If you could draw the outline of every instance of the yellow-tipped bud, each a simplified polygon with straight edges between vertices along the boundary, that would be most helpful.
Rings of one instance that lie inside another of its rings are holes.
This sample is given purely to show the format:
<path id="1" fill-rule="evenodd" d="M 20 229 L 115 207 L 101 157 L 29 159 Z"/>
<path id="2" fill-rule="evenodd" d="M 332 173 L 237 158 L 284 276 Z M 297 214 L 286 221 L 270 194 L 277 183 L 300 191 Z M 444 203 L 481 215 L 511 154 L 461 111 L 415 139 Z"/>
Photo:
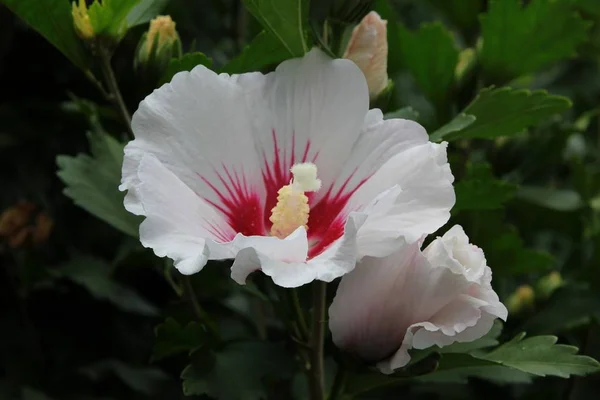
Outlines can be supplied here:
<path id="1" fill-rule="evenodd" d="M 509 313 L 518 313 L 526 309 L 532 308 L 535 300 L 535 293 L 533 289 L 530 285 L 520 285 L 516 290 L 508 299 L 506 303 Z"/>
<path id="2" fill-rule="evenodd" d="M 364 17 L 360 23 L 355 27 L 343 57 L 354 61 L 362 71 L 366 78 L 369 91 L 370 98 L 375 99 L 388 85 L 387 64 L 388 52 L 387 29 L 387 21 L 382 19 L 374 10 Z"/>
<path id="3" fill-rule="evenodd" d="M 140 80 L 140 84 L 148 90 L 151 91 L 161 79 L 172 59 L 181 57 L 182 52 L 180 39 L 176 29 L 176 25 L 170 16 L 158 16 L 151 21 L 149 29 L 141 38 L 136 51 L 136 55 L 134 59 L 134 68 Z"/>
<path id="4" fill-rule="evenodd" d="M 552 295 L 552 293 L 564 284 L 561 274 L 557 271 L 553 271 L 539 280 L 536 285 L 536 293 L 541 299 L 546 299 Z"/>
<path id="5" fill-rule="evenodd" d="M 74 26 L 76 32 L 79 37 L 84 40 L 89 40 L 95 37 L 95 33 L 88 13 L 88 9 L 85 0 L 79 0 L 79 3 L 75 2 L 72 3 L 72 14 Z"/>
<path id="6" fill-rule="evenodd" d="M 180 39 L 176 30 L 176 24 L 170 16 L 158 16 L 150 22 L 150 26 L 147 35 L 143 50 L 148 57 L 155 45 L 158 51 L 163 48 L 172 46 L 174 44 Z"/>

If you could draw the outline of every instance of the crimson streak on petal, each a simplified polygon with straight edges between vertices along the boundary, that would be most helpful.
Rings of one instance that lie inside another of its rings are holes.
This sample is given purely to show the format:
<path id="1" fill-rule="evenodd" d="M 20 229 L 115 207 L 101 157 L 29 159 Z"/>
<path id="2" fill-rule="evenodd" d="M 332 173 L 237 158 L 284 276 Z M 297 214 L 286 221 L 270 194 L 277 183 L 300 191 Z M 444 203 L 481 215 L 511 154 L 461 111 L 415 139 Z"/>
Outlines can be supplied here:
<path id="1" fill-rule="evenodd" d="M 227 179 L 224 178 L 222 174 L 215 170 L 217 176 L 227 193 L 225 194 L 207 179 L 203 176 L 199 175 L 202 180 L 212 189 L 219 199 L 220 203 L 205 199 L 210 204 L 222 213 L 227 219 L 234 232 L 249 236 L 258 235 L 265 236 L 265 229 L 263 223 L 263 211 L 260 196 L 249 188 L 245 176 L 241 179 L 236 170 L 232 174 L 226 166 L 222 164 L 222 167 Z M 217 236 L 225 242 L 233 240 L 233 237 L 226 237 L 214 226 Z"/>
<path id="2" fill-rule="evenodd" d="M 307 141 L 303 150 L 301 159 L 296 161 L 296 144 L 295 133 L 292 137 L 290 153 L 279 146 L 275 130 L 272 130 L 273 150 L 272 162 L 263 153 L 264 165 L 262 179 L 265 186 L 266 199 L 262 200 L 259 194 L 251 189 L 245 176 L 222 165 L 222 172 L 214 171 L 224 190 L 218 188 L 203 176 L 198 175 L 215 193 L 219 201 L 205 200 L 225 216 L 234 232 L 249 236 L 256 235 L 267 236 L 272 224 L 269 219 L 272 210 L 277 203 L 277 193 L 281 187 L 289 184 L 292 177 L 290 169 L 297 162 L 308 162 L 312 143 Z M 355 172 L 355 170 L 334 194 L 333 191 L 334 183 L 330 183 L 327 193 L 315 203 L 315 193 L 307 193 L 310 205 L 310 211 L 308 223 L 308 239 L 311 244 L 308 257 L 312 258 L 320 254 L 343 235 L 347 215 L 350 210 L 345 209 L 349 199 L 369 178 L 362 179 L 354 188 L 349 189 L 348 185 Z M 225 242 L 233 240 L 232 235 L 225 235 L 220 229 L 211 225 L 215 235 Z M 310 159 L 313 163 L 318 158 L 318 151 Z"/>
<path id="3" fill-rule="evenodd" d="M 308 224 L 308 240 L 314 244 L 310 247 L 308 257 L 312 258 L 320 254 L 330 246 L 335 241 L 343 235 L 348 212 L 352 210 L 345 210 L 348 201 L 351 197 L 368 179 L 368 177 L 362 180 L 353 188 L 348 190 L 348 185 L 355 172 L 355 170 L 337 191 L 336 195 L 332 195 L 333 183 L 329 188 L 325 196 L 318 201 L 315 205 L 311 205 Z"/>
<path id="4" fill-rule="evenodd" d="M 273 152 L 273 162 L 269 161 L 263 152 L 263 158 L 264 168 L 262 172 L 263 183 L 265 185 L 266 199 L 264 206 L 264 225 L 269 231 L 272 224 L 269 219 L 273 208 L 277 203 L 277 193 L 281 187 L 289 184 L 292 177 L 290 170 L 293 165 L 297 162 L 303 163 L 308 161 L 309 154 L 311 145 L 310 140 L 306 142 L 301 159 L 297 161 L 295 156 L 296 152 L 296 143 L 295 132 L 292 136 L 291 150 L 288 162 L 288 153 L 284 148 L 283 153 L 283 160 L 281 154 L 282 150 L 279 145 L 275 130 L 272 130 Z M 312 158 L 312 163 L 317 159 L 318 152 Z M 313 194 L 308 192 L 307 195 L 310 199 Z"/>

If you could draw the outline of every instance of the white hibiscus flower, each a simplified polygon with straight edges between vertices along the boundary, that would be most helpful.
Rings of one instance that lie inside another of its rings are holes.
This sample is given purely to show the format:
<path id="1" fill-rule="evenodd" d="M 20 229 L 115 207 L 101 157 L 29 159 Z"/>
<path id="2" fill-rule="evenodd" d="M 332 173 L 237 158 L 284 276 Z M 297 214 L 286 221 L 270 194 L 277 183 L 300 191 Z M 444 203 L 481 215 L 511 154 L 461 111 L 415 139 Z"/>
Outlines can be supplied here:
<path id="1" fill-rule="evenodd" d="M 280 286 L 296 287 L 316 279 L 328 282 L 352 270 L 359 257 L 390 254 L 398 240 L 412 243 L 425 233 L 434 232 L 449 219 L 449 211 L 454 203 L 453 178 L 446 159 L 446 144 L 429 143 L 426 131 L 417 123 L 400 119 L 384 120 L 380 109 L 368 110 L 369 97 L 364 75 L 352 61 L 340 59 L 332 60 L 316 48 L 302 58 L 287 60 L 270 74 L 252 73 L 237 75 L 217 74 L 202 66 L 176 74 L 172 81 L 156 90 L 141 103 L 131 122 L 136 138 L 126 146 L 120 190 L 128 190 L 124 205 L 131 213 L 146 216 L 140 227 L 140 241 L 158 255 L 172 258 L 182 274 L 195 274 L 211 259 L 235 259 L 231 277 L 241 284 L 252 271 L 261 270 Z"/>
<path id="2" fill-rule="evenodd" d="M 343 277 L 329 311 L 329 324 L 334 343 L 339 347 L 377 364 L 382 373 L 390 373 L 410 362 L 409 348 L 424 349 L 435 345 L 442 347 L 457 342 L 469 342 L 484 336 L 491 328 L 496 318 L 507 319 L 507 310 L 491 287 L 492 274 L 482 250 L 470 243 L 462 228 L 456 225 L 440 238 L 436 239 L 421 253 L 419 242 L 406 246 L 400 246 L 397 252 L 383 258 L 365 257 L 353 271 Z"/>

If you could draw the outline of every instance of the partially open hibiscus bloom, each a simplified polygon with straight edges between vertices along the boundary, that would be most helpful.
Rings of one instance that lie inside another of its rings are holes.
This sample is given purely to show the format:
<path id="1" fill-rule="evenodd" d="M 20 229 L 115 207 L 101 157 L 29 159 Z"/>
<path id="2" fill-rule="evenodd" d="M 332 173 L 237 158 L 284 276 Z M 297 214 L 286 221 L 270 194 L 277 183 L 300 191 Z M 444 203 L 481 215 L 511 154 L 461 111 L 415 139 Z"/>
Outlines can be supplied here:
<path id="1" fill-rule="evenodd" d="M 486 262 L 483 251 L 470 243 L 462 228 L 457 225 L 435 240 L 421 252 L 419 241 L 409 246 L 400 246 L 396 252 L 385 258 L 365 257 L 353 271 L 343 277 L 329 311 L 329 325 L 336 345 L 369 361 L 376 362 L 381 372 L 388 373 L 407 364 L 410 360 L 409 349 L 424 349 L 435 345 L 442 347 L 457 342 L 470 342 L 483 336 L 491 329 L 495 318 L 507 319 L 507 309 L 499 300 L 491 285 L 492 273 Z"/>
<path id="2" fill-rule="evenodd" d="M 124 205 L 131 212 L 146 217 L 140 228 L 140 241 L 158 255 L 170 257 L 183 275 L 198 272 L 209 259 L 235 259 L 231 276 L 241 284 L 252 271 L 261 270 L 280 286 L 297 287 L 315 279 L 330 281 L 352 270 L 359 257 L 388 255 L 399 241 L 415 242 L 424 234 L 434 232 L 449 219 L 449 211 L 454 204 L 453 179 L 446 158 L 446 144 L 429 143 L 426 131 L 417 123 L 400 119 L 384 120 L 380 109 L 368 110 L 369 96 L 364 75 L 352 61 L 340 59 L 333 60 L 316 48 L 303 57 L 284 62 L 271 74 L 252 73 L 237 75 L 217 74 L 202 66 L 177 74 L 170 83 L 156 90 L 143 101 L 133 117 L 135 140 L 126 145 L 121 190 L 128 190 Z"/>

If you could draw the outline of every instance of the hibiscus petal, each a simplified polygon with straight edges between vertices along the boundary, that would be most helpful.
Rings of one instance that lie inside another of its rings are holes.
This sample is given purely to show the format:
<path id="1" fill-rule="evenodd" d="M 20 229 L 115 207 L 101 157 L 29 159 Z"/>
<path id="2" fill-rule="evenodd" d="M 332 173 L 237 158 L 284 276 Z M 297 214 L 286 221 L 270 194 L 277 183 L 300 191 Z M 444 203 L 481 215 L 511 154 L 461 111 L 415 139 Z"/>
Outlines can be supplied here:
<path id="1" fill-rule="evenodd" d="M 275 284 L 284 287 L 298 287 L 314 280 L 329 282 L 345 274 L 354 268 L 356 261 L 356 233 L 364 218 L 359 215 L 351 215 L 346 223 L 344 236 L 324 252 L 311 260 L 306 261 L 308 249 L 305 230 L 302 226 L 283 240 L 273 237 L 245 237 L 238 235 L 231 245 L 243 249 L 238 252 L 233 248 L 232 253 L 238 253 L 235 261 L 231 268 L 233 279 L 240 284 L 244 284 L 249 274 L 258 270 L 271 277 Z M 223 247 L 230 245 L 217 245 Z"/>
<path id="2" fill-rule="evenodd" d="M 441 237 L 431 243 L 423 252 L 426 257 L 432 265 L 443 266 L 458 274 L 464 275 L 468 281 L 482 283 L 486 270 L 486 260 L 482 249 L 474 245 L 470 244 L 467 236 L 461 226 L 455 225 L 450 229 Z"/>
<path id="3" fill-rule="evenodd" d="M 349 209 L 360 209 L 370 203 L 373 204 L 362 211 L 368 214 L 368 218 L 358 235 L 360 255 L 385 256 L 395 249 L 399 239 L 405 240 L 409 243 L 415 242 L 424 234 L 433 233 L 448 221 L 455 197 L 452 185 L 454 179 L 447 162 L 446 151 L 446 144 L 437 144 L 429 142 L 425 130 L 418 124 L 412 121 L 399 119 L 383 120 L 379 112 L 373 110 L 365 122 L 364 132 L 355 148 L 369 155 L 357 156 L 359 160 L 365 159 L 357 169 L 357 179 L 366 174 L 372 174 L 350 199 Z M 350 163 L 347 169 L 354 167 Z"/>
<path id="4" fill-rule="evenodd" d="M 210 251 L 206 246 L 205 238 L 214 238 L 224 234 L 231 234 L 221 216 L 182 182 L 154 156 L 146 155 L 140 162 L 137 173 L 141 182 L 136 191 L 137 196 L 146 218 L 140 226 L 140 241 L 146 247 L 152 248 L 157 256 L 163 257 L 167 256 L 173 259 L 176 267 L 184 274 L 191 274 L 199 271 L 206 263 Z"/>
<path id="5" fill-rule="evenodd" d="M 140 179 L 136 172 L 141 159 L 147 154 L 151 154 L 200 197 L 223 208 L 223 197 L 234 197 L 247 204 L 255 197 L 263 197 L 259 161 L 251 132 L 248 128 L 250 122 L 245 91 L 236 81 L 227 75 L 218 75 L 203 66 L 198 66 L 191 71 L 176 74 L 171 82 L 156 90 L 142 101 L 132 120 L 132 126 L 136 139 L 126 146 L 121 190 L 129 190 L 125 204 L 129 211 L 140 214 L 141 210 L 136 192 Z M 252 74 L 246 80 L 257 76 Z"/>
<path id="6" fill-rule="evenodd" d="M 352 61 L 340 59 L 332 59 L 317 48 L 314 48 L 303 57 L 289 60 L 279 65 L 274 72 L 266 75 L 264 84 L 260 88 L 252 82 L 247 85 L 244 77 L 239 81 L 248 87 L 252 86 L 253 96 L 256 100 L 254 107 L 253 131 L 264 159 L 265 171 L 275 178 L 279 172 L 283 176 L 283 181 L 276 184 L 275 191 L 289 182 L 289 168 L 296 162 L 312 161 L 316 164 L 325 190 L 336 181 L 345 162 L 350 156 L 368 109 L 368 89 L 363 73 Z"/>

